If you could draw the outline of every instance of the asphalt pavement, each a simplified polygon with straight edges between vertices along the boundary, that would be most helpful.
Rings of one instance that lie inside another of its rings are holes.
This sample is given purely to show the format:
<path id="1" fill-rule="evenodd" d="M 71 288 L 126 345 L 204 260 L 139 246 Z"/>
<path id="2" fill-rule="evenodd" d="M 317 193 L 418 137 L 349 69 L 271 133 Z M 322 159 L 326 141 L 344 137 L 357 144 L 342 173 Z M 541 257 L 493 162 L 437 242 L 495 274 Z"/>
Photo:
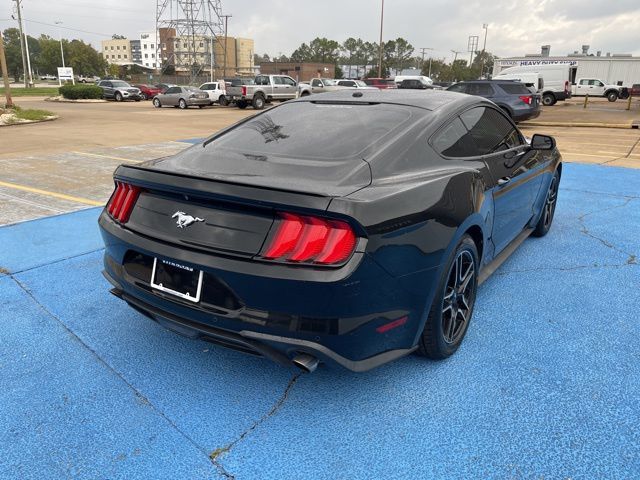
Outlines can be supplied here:
<path id="1" fill-rule="evenodd" d="M 112 297 L 101 275 L 102 245 L 96 225 L 99 207 L 0 228 L 0 323 L 1 327 L 0 362 L 0 478 L 153 479 L 358 479 L 455 478 L 634 479 L 640 477 L 640 329 L 637 310 L 640 275 L 640 170 L 593 165 L 565 164 L 555 222 L 547 237 L 527 240 L 501 268 L 480 287 L 474 317 L 465 341 L 454 357 L 437 363 L 413 355 L 361 375 L 322 366 L 311 376 L 263 360 L 170 333 Z"/>

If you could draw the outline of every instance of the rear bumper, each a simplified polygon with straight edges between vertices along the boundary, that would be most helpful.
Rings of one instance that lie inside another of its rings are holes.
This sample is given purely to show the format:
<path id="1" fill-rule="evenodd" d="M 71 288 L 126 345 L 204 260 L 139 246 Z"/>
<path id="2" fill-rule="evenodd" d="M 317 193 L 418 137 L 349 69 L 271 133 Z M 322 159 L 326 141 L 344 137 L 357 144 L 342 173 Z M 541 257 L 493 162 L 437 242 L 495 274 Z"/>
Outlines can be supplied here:
<path id="1" fill-rule="evenodd" d="M 115 288 L 111 291 L 134 308 L 170 329 L 187 336 L 212 341 L 234 349 L 267 357 L 281 364 L 286 363 L 300 353 L 310 354 L 325 363 L 338 365 L 353 371 L 364 371 L 413 352 L 422 325 L 422 318 L 427 296 L 410 293 L 366 254 L 358 254 L 344 267 L 305 276 L 305 268 L 288 267 L 291 275 L 269 274 L 269 269 L 282 269 L 287 267 L 271 265 L 258 265 L 248 260 L 222 259 L 214 255 L 177 247 L 138 235 L 118 225 L 103 214 L 100 219 L 101 232 L 106 245 L 104 275 Z M 173 259 L 204 271 L 203 299 L 197 304 L 151 289 L 149 260 L 155 257 Z M 379 327 L 405 317 L 405 321 L 395 328 L 378 332 Z"/>
<path id="2" fill-rule="evenodd" d="M 514 111 L 512 119 L 517 122 L 522 121 L 531 120 L 539 117 L 540 113 L 540 108 L 533 110 L 534 109 L 518 110 Z"/>

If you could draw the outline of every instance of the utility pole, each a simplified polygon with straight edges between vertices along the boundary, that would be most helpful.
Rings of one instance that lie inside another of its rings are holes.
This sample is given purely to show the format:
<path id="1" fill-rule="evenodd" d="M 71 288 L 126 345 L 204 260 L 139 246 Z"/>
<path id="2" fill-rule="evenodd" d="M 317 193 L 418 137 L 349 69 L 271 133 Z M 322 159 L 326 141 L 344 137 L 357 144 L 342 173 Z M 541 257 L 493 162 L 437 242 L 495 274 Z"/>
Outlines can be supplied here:
<path id="1" fill-rule="evenodd" d="M 227 66 L 227 61 L 228 27 L 228 19 L 233 16 L 231 15 L 221 15 L 220 17 L 225 19 L 224 41 L 224 54 L 223 73 L 223 77 L 227 76 L 226 72 Z"/>
<path id="2" fill-rule="evenodd" d="M 4 48 L 4 42 L 2 33 L 0 30 L 0 68 L 3 78 L 5 90 L 6 104 L 6 108 L 12 108 L 13 106 L 10 89 L 10 85 Z"/>
<path id="3" fill-rule="evenodd" d="M 482 64 L 481 69 L 480 76 L 483 77 L 485 64 L 486 60 L 486 56 L 485 54 L 487 37 L 488 29 L 488 24 L 484 23 L 483 24 L 483 28 L 485 31 L 482 53 L 483 54 L 482 59 Z"/>
<path id="4" fill-rule="evenodd" d="M 24 35 L 22 26 L 20 5 L 19 0 L 15 0 L 17 5 L 18 19 L 18 24 L 20 36 L 21 55 L 22 57 L 23 70 L 24 86 L 28 88 L 27 75 L 27 68 L 25 52 L 24 39 Z M 15 18 L 12 14 L 12 18 L 15 19 Z"/>
<path id="5" fill-rule="evenodd" d="M 383 50 L 383 33 L 384 11 L 384 0 L 382 0 L 381 13 L 380 33 L 379 54 L 379 60 L 378 77 L 382 79 L 382 72 Z"/>
<path id="6" fill-rule="evenodd" d="M 451 50 L 452 54 L 453 52 L 455 56 L 454 55 L 453 65 L 456 62 L 458 54 L 464 52 L 459 51 Z"/>
<path id="7" fill-rule="evenodd" d="M 427 47 L 423 47 L 419 50 L 421 50 L 422 56 L 422 66 L 424 66 L 424 61 L 426 51 L 433 51 L 434 49 L 435 48 Z M 431 78 L 432 57 L 430 55 L 429 62 L 428 77 Z"/>
<path id="8" fill-rule="evenodd" d="M 25 87 L 33 87 L 33 80 L 31 68 L 30 57 L 28 42 L 28 37 L 23 22 L 22 18 L 22 14 L 20 0 L 16 0 L 17 8 L 18 19 L 20 27 L 21 37 L 23 38 L 26 57 L 27 69 L 25 72 Z M 28 83 L 27 81 L 27 70 L 28 72 Z"/>
<path id="9" fill-rule="evenodd" d="M 59 38 L 61 54 L 62 62 L 62 66 L 63 68 L 67 67 L 65 65 L 64 55 L 63 46 L 61 35 L 61 31 L 59 27 Z M 57 25 L 60 25 L 64 22 L 60 21 L 55 21 L 54 23 Z"/>

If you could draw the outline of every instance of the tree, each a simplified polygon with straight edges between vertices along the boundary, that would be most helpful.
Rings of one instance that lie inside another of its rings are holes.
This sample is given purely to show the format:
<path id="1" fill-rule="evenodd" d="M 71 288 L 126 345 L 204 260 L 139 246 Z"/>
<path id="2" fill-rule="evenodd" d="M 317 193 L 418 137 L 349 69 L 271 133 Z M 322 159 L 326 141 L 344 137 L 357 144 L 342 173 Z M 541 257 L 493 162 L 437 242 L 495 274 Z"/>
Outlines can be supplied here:
<path id="1" fill-rule="evenodd" d="M 23 74 L 22 56 L 21 52 L 20 35 L 18 28 L 10 28 L 3 31 L 6 61 L 8 70 L 11 76 L 13 76 L 15 81 L 19 82 L 20 78 Z"/>
<path id="2" fill-rule="evenodd" d="M 90 45 L 81 40 L 75 39 L 69 42 L 63 39 L 65 54 L 66 64 L 74 68 L 74 73 L 86 75 L 102 75 L 107 68 L 108 64 L 101 54 Z"/>
<path id="3" fill-rule="evenodd" d="M 393 42 L 394 46 L 392 57 L 393 62 L 391 66 L 397 71 L 395 72 L 401 71 L 409 65 L 409 61 L 415 50 L 413 46 L 403 38 L 398 38 Z"/>

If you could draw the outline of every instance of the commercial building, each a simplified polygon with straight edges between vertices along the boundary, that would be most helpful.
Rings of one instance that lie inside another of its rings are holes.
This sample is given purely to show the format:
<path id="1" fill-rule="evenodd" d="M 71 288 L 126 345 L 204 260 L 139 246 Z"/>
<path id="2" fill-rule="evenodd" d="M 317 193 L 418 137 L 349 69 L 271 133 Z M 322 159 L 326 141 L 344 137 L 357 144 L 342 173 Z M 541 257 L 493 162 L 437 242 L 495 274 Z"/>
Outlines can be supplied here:
<path id="1" fill-rule="evenodd" d="M 141 41 L 139 40 L 131 40 L 130 42 L 131 56 L 132 62 L 139 65 L 142 63 L 141 46 Z"/>
<path id="2" fill-rule="evenodd" d="M 159 42 L 159 34 L 156 32 L 142 32 L 140 35 L 140 44 L 141 54 L 140 63 L 136 62 L 140 65 L 148 68 L 155 69 L 159 67 L 160 63 L 157 58 L 157 49 Z"/>
<path id="3" fill-rule="evenodd" d="M 320 77 L 335 78 L 335 65 L 330 63 L 293 62 L 262 62 L 260 65 L 260 74 L 266 74 L 287 75 L 293 78 L 297 81 L 302 82 L 310 81 L 311 79 Z"/>
<path id="4" fill-rule="evenodd" d="M 128 65 L 133 64 L 130 40 L 126 39 L 111 39 L 102 41 L 102 55 L 109 64 L 124 65 Z"/>
<path id="5" fill-rule="evenodd" d="M 494 63 L 493 76 L 507 68 L 515 66 L 556 64 L 570 65 L 571 82 L 575 82 L 576 78 L 597 78 L 607 83 L 629 86 L 640 82 L 640 57 L 634 57 L 629 54 L 613 54 L 607 53 L 603 55 L 601 51 L 597 51 L 596 54 L 589 53 L 589 45 L 583 45 L 582 50 L 563 56 L 550 56 L 550 45 L 544 45 L 540 54 L 527 54 L 521 57 L 498 58 Z"/>

